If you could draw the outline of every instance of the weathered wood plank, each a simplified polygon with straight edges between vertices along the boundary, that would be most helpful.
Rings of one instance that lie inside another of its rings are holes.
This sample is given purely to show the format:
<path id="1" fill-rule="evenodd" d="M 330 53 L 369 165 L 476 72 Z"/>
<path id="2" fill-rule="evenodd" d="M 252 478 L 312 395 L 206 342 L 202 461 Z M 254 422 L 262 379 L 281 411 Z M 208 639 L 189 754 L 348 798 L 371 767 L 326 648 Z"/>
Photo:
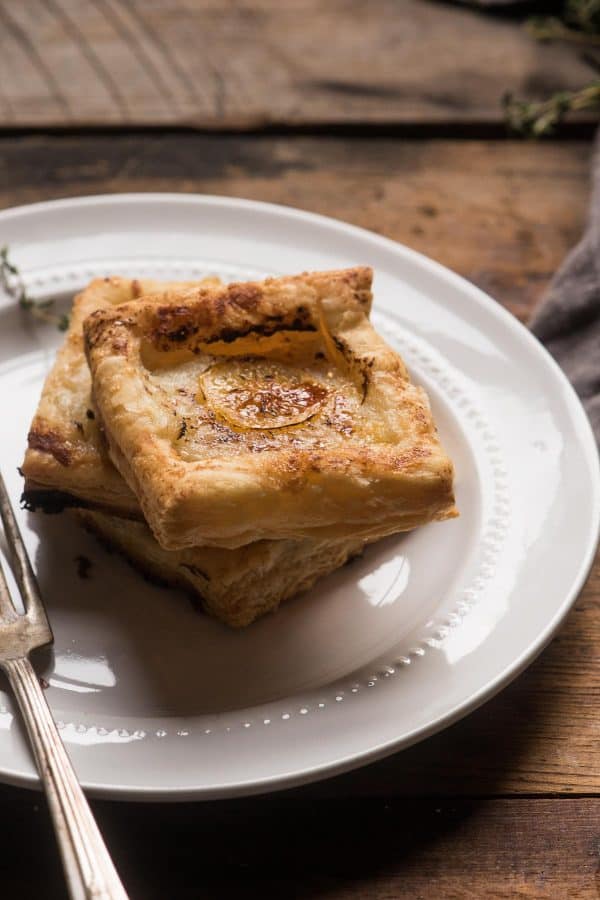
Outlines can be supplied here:
<path id="1" fill-rule="evenodd" d="M 587 190 L 588 145 L 461 142 L 404 142 L 397 140 L 285 139 L 279 138 L 148 135 L 113 138 L 101 137 L 6 138 L 0 141 L 0 207 L 50 197 L 109 191 L 148 190 L 199 191 L 235 195 L 301 206 L 366 226 L 426 252 L 480 284 L 525 320 L 561 259 L 577 239 L 583 222 Z M 599 791 L 598 738 L 600 723 L 598 648 L 600 644 L 600 567 L 597 563 L 594 577 L 557 640 L 517 683 L 467 720 L 422 745 L 362 771 L 310 789 L 314 796 L 384 795 L 412 793 L 479 794 L 492 793 L 588 792 Z"/>
<path id="2" fill-rule="evenodd" d="M 93 804 L 98 820 L 131 896 L 150 900 L 167 897 L 188 898 L 286 897 L 311 898 L 326 896 L 335 900 L 393 900 L 438 897 L 469 900 L 485 898 L 597 898 L 596 877 L 600 831 L 600 799 L 438 800 L 307 801 L 300 792 L 289 798 L 272 797 L 224 803 L 169 805 Z M 64 892 L 44 801 L 38 796 L 1 787 L 0 806 L 12 819 L 3 836 L 3 889 L 7 897 L 62 899 Z"/>
<path id="3" fill-rule="evenodd" d="M 278 138 L 230 136 L 149 134 L 142 136 L 37 137 L 4 139 L 0 144 L 0 207 L 58 196 L 114 191 L 179 190 L 232 195 L 293 205 L 329 215 L 372 229 L 416 248 L 460 272 L 493 295 L 523 320 L 527 317 L 559 263 L 580 236 L 587 200 L 589 147 L 586 143 L 532 144 L 517 142 L 404 141 L 397 139 Z"/>
<path id="4" fill-rule="evenodd" d="M 505 89 L 535 100 L 554 90 L 579 88 L 594 75 L 588 63 L 569 46 L 536 44 L 518 22 L 455 6 L 421 0 L 334 0 L 325 4 L 317 0 L 240 0 L 214 4 L 213 0 L 90 0 L 30 0 L 0 3 L 0 127 L 123 124 L 189 124 L 205 128 L 256 128 L 268 124 L 501 122 L 500 99 Z"/>

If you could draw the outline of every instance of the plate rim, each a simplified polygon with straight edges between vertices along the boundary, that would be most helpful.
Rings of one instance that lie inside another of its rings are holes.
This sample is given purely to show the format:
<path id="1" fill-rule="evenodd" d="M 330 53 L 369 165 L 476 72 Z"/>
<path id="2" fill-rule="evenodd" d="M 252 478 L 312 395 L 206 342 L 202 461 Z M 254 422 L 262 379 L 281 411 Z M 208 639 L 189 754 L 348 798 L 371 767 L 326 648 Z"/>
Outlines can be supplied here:
<path id="1" fill-rule="evenodd" d="M 469 294 L 473 301 L 502 322 L 516 338 L 521 340 L 545 367 L 547 373 L 561 384 L 566 405 L 576 424 L 576 434 L 587 464 L 595 516 L 592 520 L 587 543 L 569 589 L 553 615 L 534 641 L 498 673 L 472 694 L 432 722 L 422 725 L 399 737 L 369 745 L 366 749 L 318 764 L 268 777 L 213 785 L 188 785 L 181 787 L 110 784 L 85 780 L 82 785 L 93 796 L 126 801 L 193 801 L 246 796 L 291 788 L 344 773 L 374 762 L 443 730 L 467 715 L 490 699 L 517 677 L 537 658 L 561 626 L 583 587 L 593 564 L 600 536 L 600 456 L 588 417 L 578 396 L 562 370 L 549 352 L 523 324 L 490 295 L 460 275 L 422 253 L 392 239 L 336 218 L 286 205 L 221 195 L 167 192 L 133 192 L 121 194 L 96 194 L 67 197 L 10 207 L 0 211 L 0 224 L 9 225 L 11 219 L 64 209 L 127 204 L 160 203 L 215 205 L 232 209 L 243 207 L 267 214 L 289 217 L 338 230 L 388 250 Z M 37 774 L 5 769 L 0 774 L 2 782 L 33 789 L 42 789 Z M 11 303 L 0 299 L 0 310 Z"/>

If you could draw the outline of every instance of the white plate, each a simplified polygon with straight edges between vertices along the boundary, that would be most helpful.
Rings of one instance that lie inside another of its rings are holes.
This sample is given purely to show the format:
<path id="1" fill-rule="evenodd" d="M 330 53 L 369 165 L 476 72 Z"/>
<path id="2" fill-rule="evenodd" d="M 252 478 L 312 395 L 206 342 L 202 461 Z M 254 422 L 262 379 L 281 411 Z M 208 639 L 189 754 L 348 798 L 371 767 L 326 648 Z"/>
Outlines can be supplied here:
<path id="1" fill-rule="evenodd" d="M 55 630 L 55 647 L 39 663 L 50 686 L 47 695 L 83 784 L 94 793 L 112 797 L 177 799 L 220 797 L 277 789 L 338 773 L 398 750 L 449 724 L 491 696 L 526 666 L 551 637 L 573 602 L 591 564 L 598 534 L 600 502 L 598 458 L 588 422 L 572 389 L 548 355 L 518 322 L 472 285 L 415 252 L 380 237 L 336 221 L 282 207 L 217 197 L 125 194 L 41 204 L 0 213 L 0 243 L 7 243 L 35 296 L 68 295 L 99 273 L 178 278 L 217 273 L 228 280 L 365 263 L 375 267 L 375 323 L 385 338 L 402 352 L 416 380 L 428 389 L 444 443 L 455 461 L 460 518 L 385 541 L 272 616 L 237 634 L 195 613 L 184 595 L 151 586 L 62 517 L 19 515 Z M 22 487 L 16 469 L 22 458 L 28 424 L 59 336 L 50 326 L 34 326 L 6 301 L 0 309 L 1 465 L 16 505 Z M 34 785 L 37 776 L 9 695 L 0 692 L 0 778 L 17 783 Z M 94 561 L 90 581 L 78 579 L 74 557 L 81 554 Z"/>

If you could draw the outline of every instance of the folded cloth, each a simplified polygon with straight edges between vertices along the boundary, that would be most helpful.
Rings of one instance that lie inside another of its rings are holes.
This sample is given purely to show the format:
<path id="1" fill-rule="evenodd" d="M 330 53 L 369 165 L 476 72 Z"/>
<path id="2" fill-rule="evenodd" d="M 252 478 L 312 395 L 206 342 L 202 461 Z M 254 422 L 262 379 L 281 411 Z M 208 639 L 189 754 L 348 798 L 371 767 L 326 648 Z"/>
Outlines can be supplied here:
<path id="1" fill-rule="evenodd" d="M 599 131 L 592 160 L 592 194 L 587 227 L 581 241 L 570 253 L 555 276 L 544 299 L 534 315 L 530 324 L 533 332 L 546 346 L 560 365 L 578 393 L 588 413 L 596 438 L 600 444 L 600 135 Z"/>

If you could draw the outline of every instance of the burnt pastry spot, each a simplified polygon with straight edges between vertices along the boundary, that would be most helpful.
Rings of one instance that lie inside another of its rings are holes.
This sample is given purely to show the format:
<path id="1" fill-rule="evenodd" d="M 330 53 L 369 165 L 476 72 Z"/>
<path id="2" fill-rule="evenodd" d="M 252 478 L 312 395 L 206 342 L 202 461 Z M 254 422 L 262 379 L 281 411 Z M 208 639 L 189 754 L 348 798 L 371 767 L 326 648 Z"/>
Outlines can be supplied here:
<path id="1" fill-rule="evenodd" d="M 270 337 L 280 332 L 293 331 L 299 331 L 316 333 L 317 329 L 315 325 L 301 318 L 297 317 L 287 323 L 282 322 L 282 316 L 274 316 L 266 319 L 264 324 L 251 326 L 247 328 L 223 328 L 211 336 L 203 339 L 203 343 L 208 345 L 219 342 L 232 343 L 238 339 L 252 336 L 259 337 Z"/>
<path id="2" fill-rule="evenodd" d="M 72 458 L 71 449 L 69 446 L 59 434 L 51 430 L 45 430 L 34 427 L 30 431 L 28 437 L 28 444 L 30 448 L 49 454 L 60 464 L 65 467 L 69 466 Z"/>

